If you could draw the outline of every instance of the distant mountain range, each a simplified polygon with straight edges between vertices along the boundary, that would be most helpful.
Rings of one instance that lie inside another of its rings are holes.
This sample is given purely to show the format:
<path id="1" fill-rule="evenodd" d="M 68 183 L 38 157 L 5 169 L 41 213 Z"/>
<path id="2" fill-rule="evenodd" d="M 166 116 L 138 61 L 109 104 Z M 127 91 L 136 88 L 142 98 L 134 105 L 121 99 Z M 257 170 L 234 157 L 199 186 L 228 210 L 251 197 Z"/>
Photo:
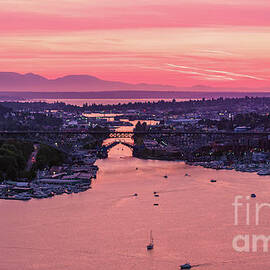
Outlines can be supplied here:
<path id="1" fill-rule="evenodd" d="M 87 75 L 70 75 L 62 77 L 55 79 L 48 79 L 39 75 L 31 73 L 23 74 L 16 73 L 10 72 L 0 72 L 0 90 L 7 91 L 72 91 L 98 91 L 131 90 L 177 90 L 177 87 L 166 85 L 135 84 L 131 84 L 115 81 L 109 81 L 103 80 L 93 76 Z"/>
<path id="2" fill-rule="evenodd" d="M 0 100 L 6 100 L 10 97 L 10 100 L 29 99 L 116 99 L 141 99 L 158 98 L 162 99 L 169 98 L 194 99 L 199 98 L 236 97 L 253 96 L 270 96 L 270 88 L 259 88 L 255 89 L 241 88 L 221 88 L 199 85 L 188 87 L 179 87 L 167 85 L 149 84 L 131 84 L 114 81 L 106 81 L 90 75 L 70 75 L 54 79 L 49 79 L 33 73 L 22 74 L 11 72 L 0 72 Z"/>

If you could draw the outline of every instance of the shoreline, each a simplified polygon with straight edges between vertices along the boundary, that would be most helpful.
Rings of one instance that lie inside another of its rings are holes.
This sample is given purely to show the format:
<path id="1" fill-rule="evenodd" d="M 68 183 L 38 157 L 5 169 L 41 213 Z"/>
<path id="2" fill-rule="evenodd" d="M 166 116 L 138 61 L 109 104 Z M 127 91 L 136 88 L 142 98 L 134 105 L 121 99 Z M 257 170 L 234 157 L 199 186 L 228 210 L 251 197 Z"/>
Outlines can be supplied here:
<path id="1" fill-rule="evenodd" d="M 270 175 L 270 164 L 250 162 L 248 163 L 238 163 L 236 162 L 230 165 L 225 165 L 223 161 L 189 161 L 176 158 L 172 156 L 173 157 L 167 156 L 158 156 L 160 157 L 153 156 L 141 155 L 136 152 L 136 153 L 132 156 L 140 159 L 151 160 L 170 161 L 174 161 L 185 162 L 185 164 L 192 166 L 200 166 L 208 169 L 223 170 L 234 170 L 239 172 L 243 172 L 256 173 L 260 176 Z"/>
<path id="2" fill-rule="evenodd" d="M 108 154 L 106 150 L 106 155 L 101 156 L 95 158 L 95 162 L 91 164 L 85 164 L 83 168 L 76 168 L 79 171 L 88 171 L 92 176 L 88 179 L 72 177 L 67 180 L 53 177 L 41 177 L 29 183 L 17 182 L 7 181 L 3 183 L 0 189 L 0 199 L 7 200 L 13 200 L 28 201 L 32 199 L 40 199 L 53 197 L 57 195 L 80 193 L 91 189 L 92 180 L 96 178 L 97 172 L 100 168 L 94 164 L 97 159 L 108 159 Z M 270 165 L 262 163 L 249 162 L 243 163 L 239 161 L 229 165 L 227 165 L 222 161 L 189 161 L 177 158 L 175 155 L 163 154 L 158 156 L 143 154 L 135 150 L 132 154 L 132 156 L 139 159 L 146 160 L 168 161 L 183 162 L 188 165 L 193 166 L 199 166 L 207 169 L 222 170 L 234 170 L 240 172 L 256 173 L 261 176 L 266 175 L 270 175 Z M 73 164 L 71 167 L 75 166 L 74 169 L 75 170 L 76 165 Z"/>
<path id="3" fill-rule="evenodd" d="M 270 175 L 270 165 L 264 164 L 248 163 L 244 164 L 242 163 L 238 164 L 226 165 L 217 164 L 219 163 L 218 161 L 202 162 L 192 162 L 186 161 L 185 163 L 192 166 L 200 166 L 206 168 L 218 170 L 234 170 L 238 172 L 255 173 L 257 173 L 257 175 L 262 176 Z"/>
<path id="4" fill-rule="evenodd" d="M 97 172 L 99 168 L 95 165 L 91 164 L 87 165 L 86 163 L 83 168 L 79 168 L 73 167 L 73 173 L 69 174 L 65 172 L 60 174 L 57 178 L 52 175 L 47 175 L 36 179 L 31 182 L 9 181 L 4 181 L 0 186 L 0 199 L 7 200 L 15 200 L 28 201 L 32 199 L 41 199 L 53 197 L 58 195 L 67 194 L 71 194 L 83 192 L 91 189 L 92 180 L 96 178 Z M 75 173 L 76 169 L 79 172 Z"/>

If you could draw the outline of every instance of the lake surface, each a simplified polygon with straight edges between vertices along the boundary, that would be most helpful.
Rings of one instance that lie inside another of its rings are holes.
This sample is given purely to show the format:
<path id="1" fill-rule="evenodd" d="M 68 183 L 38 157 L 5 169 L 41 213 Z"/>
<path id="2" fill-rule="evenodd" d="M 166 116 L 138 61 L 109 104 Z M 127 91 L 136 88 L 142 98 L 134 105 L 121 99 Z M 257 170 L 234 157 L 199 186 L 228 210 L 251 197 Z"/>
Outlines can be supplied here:
<path id="1" fill-rule="evenodd" d="M 174 270 L 187 261 L 195 265 L 200 265 L 198 269 L 220 270 L 233 269 L 249 270 L 253 269 L 268 270 L 270 263 L 269 254 L 261 252 L 255 253 L 237 253 L 232 246 L 232 239 L 239 234 L 261 234 L 270 235 L 270 209 L 264 209 L 260 219 L 260 226 L 254 226 L 255 212 L 255 203 L 270 203 L 270 176 L 260 177 L 255 174 L 221 170 L 219 171 L 186 165 L 182 162 L 143 160 L 132 157 L 130 148 L 120 145 L 111 149 L 108 159 L 96 161 L 100 169 L 91 190 L 77 194 L 56 196 L 50 199 L 32 200 L 28 202 L 0 200 L 0 269 L 15 270 L 105 270 Z M 245 207 L 246 199 L 242 199 L 243 206 L 239 208 L 239 226 L 234 226 L 234 210 L 232 204 L 236 195 L 248 196 L 252 193 L 257 193 L 257 198 L 248 200 L 251 206 L 250 215 L 250 226 L 245 225 Z M 150 230 L 152 230 L 156 248 L 150 252 L 146 250 Z M 153 191 L 159 192 L 160 197 L 154 197 Z M 209 179 L 216 179 L 218 183 L 210 183 Z M 131 195 L 138 193 L 137 198 Z M 166 180 L 163 175 L 169 175 Z M 184 176 L 187 172 L 191 176 Z M 160 206 L 153 206 L 156 202 Z"/>

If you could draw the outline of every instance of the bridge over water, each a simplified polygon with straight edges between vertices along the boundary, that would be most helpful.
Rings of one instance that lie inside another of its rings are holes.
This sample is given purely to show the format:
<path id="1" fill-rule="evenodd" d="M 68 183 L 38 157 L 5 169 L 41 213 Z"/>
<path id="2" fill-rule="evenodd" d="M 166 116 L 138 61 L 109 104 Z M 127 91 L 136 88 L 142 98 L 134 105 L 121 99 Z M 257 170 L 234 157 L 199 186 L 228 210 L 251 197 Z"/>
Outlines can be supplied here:
<path id="1" fill-rule="evenodd" d="M 0 139 L 11 139 L 30 140 L 34 142 L 42 142 L 46 144 L 51 145 L 62 151 L 68 152 L 68 144 L 71 146 L 83 138 L 88 138 L 90 135 L 98 139 L 103 140 L 109 138 L 121 139 L 122 138 L 142 138 L 147 137 L 161 141 L 166 138 L 177 145 L 181 146 L 183 151 L 189 151 L 190 147 L 188 146 L 194 146 L 192 150 L 202 147 L 210 143 L 217 142 L 221 143 L 226 141 L 227 145 L 229 143 L 234 146 L 242 145 L 249 146 L 255 146 L 257 143 L 267 145 L 268 149 L 270 147 L 269 142 L 270 132 L 223 132 L 215 131 L 217 132 L 189 131 L 161 130 L 137 131 L 104 131 L 82 130 L 69 130 L 43 131 L 36 130 L 38 131 L 29 130 L 31 131 L 0 131 Z M 105 146 L 105 150 L 108 150 L 120 142 L 115 141 L 110 144 Z M 121 142 L 123 144 L 131 148 L 135 146 L 126 142 Z"/>
<path id="2" fill-rule="evenodd" d="M 97 131 L 85 130 L 79 131 L 81 130 L 67 131 L 63 130 L 55 131 L 34 131 L 30 130 L 28 131 L 0 131 L 0 136 L 24 135 L 80 135 L 84 134 L 93 135 L 105 135 L 109 138 L 131 138 L 135 135 L 141 136 L 148 135 L 164 135 L 181 136 L 185 135 L 192 136 L 202 135 L 209 136 L 233 136 L 238 137 L 242 136 L 246 137 L 251 136 L 270 136 L 270 132 L 229 132 L 219 131 L 213 132 L 197 131 L 199 132 L 193 131 L 176 131 L 166 130 L 134 131 Z"/>
<path id="3" fill-rule="evenodd" d="M 122 143 L 122 144 L 133 149 L 134 145 L 124 142 L 120 141 L 117 139 L 126 138 L 132 138 L 134 132 L 114 132 L 84 131 L 38 131 L 31 130 L 27 131 L 0 131 L 0 140 L 6 140 L 11 139 L 18 140 L 35 143 L 45 144 L 56 149 L 68 154 L 72 148 L 73 145 L 76 145 L 76 141 L 79 142 L 83 139 L 90 137 L 91 142 L 91 136 L 95 137 L 95 139 L 99 139 L 102 141 L 109 138 L 114 138 L 118 141 L 114 141 L 103 146 L 100 150 L 106 152 L 118 144 Z"/>
<path id="4" fill-rule="evenodd" d="M 114 141 L 114 142 L 103 145 L 103 147 L 104 147 L 106 151 L 110 150 L 110 149 L 119 144 L 125 145 L 126 146 L 132 149 L 134 148 L 134 145 L 123 141 Z"/>

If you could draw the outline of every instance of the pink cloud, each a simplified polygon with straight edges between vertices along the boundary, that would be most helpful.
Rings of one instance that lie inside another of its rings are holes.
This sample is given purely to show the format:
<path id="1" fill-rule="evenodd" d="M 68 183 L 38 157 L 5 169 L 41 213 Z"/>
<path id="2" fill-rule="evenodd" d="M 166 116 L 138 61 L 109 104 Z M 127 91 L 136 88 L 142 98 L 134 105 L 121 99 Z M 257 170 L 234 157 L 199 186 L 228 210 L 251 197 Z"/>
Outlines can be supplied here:
<path id="1" fill-rule="evenodd" d="M 151 83 L 172 84 L 180 86 L 198 84 L 204 84 L 224 86 L 241 86 L 245 85 L 257 87 L 270 85 L 269 57 L 270 53 L 270 5 L 268 0 L 162 0 L 151 1 L 139 0 L 134 1 L 124 0 L 69 0 L 49 1 L 33 0 L 8 0 L 1 4 L 0 17 L 0 53 L 1 69 L 5 71 L 26 72 L 33 72 L 52 77 L 68 74 L 76 74 L 81 73 L 95 75 L 104 79 L 125 81 L 133 83 Z M 164 63 L 171 63 L 181 66 L 191 67 L 186 70 L 168 66 Z"/>
<path id="2" fill-rule="evenodd" d="M 69 15 L 53 12 L 50 13 L 25 11 L 9 11 L 5 10 L 0 12 L 0 31 L 5 32 L 16 31 L 20 32 L 43 31 L 73 31 L 97 29 L 117 29 L 140 28 L 165 27 L 207 27 L 232 25 L 233 26 L 270 26 L 270 7 L 261 6 L 231 5 L 220 4 L 216 5 L 203 3 L 190 3 L 182 5 L 167 5 L 133 6 L 110 8 L 94 7 L 90 7 L 88 11 L 81 14 Z"/>

